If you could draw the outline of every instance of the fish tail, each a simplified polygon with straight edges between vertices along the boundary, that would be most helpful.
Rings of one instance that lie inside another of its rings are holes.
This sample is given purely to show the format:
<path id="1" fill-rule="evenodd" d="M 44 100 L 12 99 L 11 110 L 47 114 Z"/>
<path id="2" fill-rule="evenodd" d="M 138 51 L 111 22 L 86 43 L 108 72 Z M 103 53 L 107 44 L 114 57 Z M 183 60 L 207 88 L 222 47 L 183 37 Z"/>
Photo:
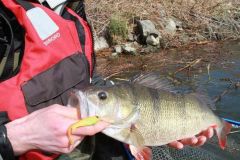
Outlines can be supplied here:
<path id="1" fill-rule="evenodd" d="M 220 147 L 223 149 L 225 149 L 227 141 L 227 136 L 231 130 L 232 126 L 233 125 L 225 121 L 223 121 L 223 127 L 220 127 L 216 128 L 216 131 L 219 142 Z"/>

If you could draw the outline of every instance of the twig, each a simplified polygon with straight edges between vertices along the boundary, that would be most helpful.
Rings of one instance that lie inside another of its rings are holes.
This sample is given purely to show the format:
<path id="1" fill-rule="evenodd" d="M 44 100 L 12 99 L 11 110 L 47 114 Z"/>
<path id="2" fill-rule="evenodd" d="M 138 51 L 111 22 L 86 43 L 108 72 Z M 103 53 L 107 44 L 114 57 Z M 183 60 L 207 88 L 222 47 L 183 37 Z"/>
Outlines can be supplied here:
<path id="1" fill-rule="evenodd" d="M 119 74 L 123 72 L 124 71 L 120 71 L 115 73 L 114 73 L 104 78 L 104 80 L 107 80 L 114 76 Z"/>
<path id="2" fill-rule="evenodd" d="M 210 63 L 207 65 L 207 70 L 209 82 L 211 80 L 210 71 L 211 64 Z"/>
<path id="3" fill-rule="evenodd" d="M 219 101 L 221 101 L 222 97 L 228 93 L 233 89 L 236 89 L 240 87 L 240 82 L 235 82 L 234 84 L 232 80 L 229 80 L 231 83 L 228 88 L 223 91 L 220 95 L 215 97 L 213 100 L 215 103 Z"/>
<path id="4" fill-rule="evenodd" d="M 188 69 L 194 66 L 199 63 L 202 59 L 198 58 L 200 59 L 193 60 L 195 61 L 189 62 L 191 63 L 187 65 L 182 68 L 181 68 L 174 73 L 175 76 L 177 73 L 182 71 L 188 68 Z"/>
<path id="5" fill-rule="evenodd" d="M 220 95 L 215 97 L 213 101 L 216 103 L 216 102 L 221 101 L 222 97 L 228 93 L 231 89 L 227 88 L 229 89 L 224 90 Z"/>

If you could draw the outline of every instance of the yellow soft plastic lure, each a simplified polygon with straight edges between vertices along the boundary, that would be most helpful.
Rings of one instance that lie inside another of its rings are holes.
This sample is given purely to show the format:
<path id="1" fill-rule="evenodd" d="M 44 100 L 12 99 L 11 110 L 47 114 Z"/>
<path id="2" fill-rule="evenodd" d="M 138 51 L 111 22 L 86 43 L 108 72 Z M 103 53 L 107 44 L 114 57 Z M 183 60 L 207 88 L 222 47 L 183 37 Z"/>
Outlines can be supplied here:
<path id="1" fill-rule="evenodd" d="M 90 126 L 95 124 L 99 122 L 101 120 L 96 116 L 92 116 L 94 117 L 89 117 L 82 119 L 75 123 L 70 126 L 67 131 L 67 135 L 69 140 L 70 145 L 72 145 L 74 143 L 72 139 L 72 132 L 76 130 L 77 128 L 86 126 Z"/>

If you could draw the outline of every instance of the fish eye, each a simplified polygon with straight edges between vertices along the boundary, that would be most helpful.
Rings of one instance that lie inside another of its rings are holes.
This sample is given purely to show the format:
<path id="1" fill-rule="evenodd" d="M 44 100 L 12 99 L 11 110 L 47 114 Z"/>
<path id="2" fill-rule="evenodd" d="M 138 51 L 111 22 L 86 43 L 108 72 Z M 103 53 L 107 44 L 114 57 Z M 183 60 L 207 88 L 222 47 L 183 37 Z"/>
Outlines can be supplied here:
<path id="1" fill-rule="evenodd" d="M 98 96 L 100 100 L 104 100 L 107 99 L 107 93 L 102 91 L 103 92 L 100 92 L 99 91 Z"/>

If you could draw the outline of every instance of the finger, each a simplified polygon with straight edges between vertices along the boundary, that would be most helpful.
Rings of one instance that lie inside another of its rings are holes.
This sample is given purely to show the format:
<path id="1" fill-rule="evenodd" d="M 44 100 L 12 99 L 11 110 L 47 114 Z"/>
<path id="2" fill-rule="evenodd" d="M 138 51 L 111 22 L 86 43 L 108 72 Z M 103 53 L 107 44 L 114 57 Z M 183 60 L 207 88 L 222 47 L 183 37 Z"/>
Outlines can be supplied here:
<path id="1" fill-rule="evenodd" d="M 194 145 L 197 146 L 201 146 L 206 142 L 207 138 L 208 137 L 203 136 L 199 136 L 198 138 L 198 142 Z"/>
<path id="2" fill-rule="evenodd" d="M 183 149 L 184 146 L 181 142 L 175 141 L 170 143 L 167 145 L 173 148 L 179 149 Z"/>
<path id="3" fill-rule="evenodd" d="M 77 140 L 73 142 L 75 143 L 72 145 L 70 145 L 69 150 L 72 151 L 83 141 L 81 140 Z"/>
<path id="4" fill-rule="evenodd" d="M 108 126 L 110 125 L 109 123 L 102 121 L 101 121 L 96 124 L 91 126 L 81 127 L 77 129 L 74 131 L 73 132 L 74 135 L 93 135 L 97 133 L 102 131 L 103 130 Z"/>
<path id="5" fill-rule="evenodd" d="M 214 133 L 214 129 L 211 127 L 201 133 L 199 134 L 203 136 L 204 136 L 209 139 L 209 138 L 213 137 Z"/>
<path id="6" fill-rule="evenodd" d="M 51 146 L 55 146 L 57 148 L 69 148 L 71 144 L 70 145 L 70 140 L 68 136 L 66 135 L 67 136 L 63 136 L 59 138 L 58 139 L 54 144 L 54 142 L 49 144 L 51 144 Z M 74 145 L 75 142 L 82 141 L 83 139 L 83 137 L 81 136 L 72 135 L 71 138 L 71 139 Z"/>
<path id="7" fill-rule="evenodd" d="M 79 136 L 73 135 L 71 136 L 73 143 L 73 145 L 78 142 L 80 142 L 85 138 L 83 136 Z M 70 141 L 69 137 L 67 137 L 69 142 L 70 145 Z"/>
<path id="8" fill-rule="evenodd" d="M 198 140 L 195 136 L 193 137 L 184 139 L 180 141 L 183 145 L 195 145 L 198 141 Z"/>

